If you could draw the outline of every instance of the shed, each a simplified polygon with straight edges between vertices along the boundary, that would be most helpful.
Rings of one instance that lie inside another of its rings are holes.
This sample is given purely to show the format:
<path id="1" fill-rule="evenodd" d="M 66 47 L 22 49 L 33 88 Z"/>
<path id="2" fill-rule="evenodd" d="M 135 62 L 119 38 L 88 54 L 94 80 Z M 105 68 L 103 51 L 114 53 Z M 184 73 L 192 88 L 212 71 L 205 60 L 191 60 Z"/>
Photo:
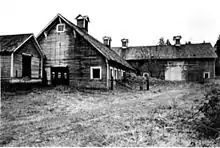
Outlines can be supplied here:
<path id="1" fill-rule="evenodd" d="M 43 54 L 40 47 L 33 34 L 17 34 L 13 35 L 1 35 L 0 38 L 0 53 L 1 59 L 0 57 L 1 69 L 1 82 L 2 84 L 7 83 L 38 83 L 42 81 L 43 63 Z"/>

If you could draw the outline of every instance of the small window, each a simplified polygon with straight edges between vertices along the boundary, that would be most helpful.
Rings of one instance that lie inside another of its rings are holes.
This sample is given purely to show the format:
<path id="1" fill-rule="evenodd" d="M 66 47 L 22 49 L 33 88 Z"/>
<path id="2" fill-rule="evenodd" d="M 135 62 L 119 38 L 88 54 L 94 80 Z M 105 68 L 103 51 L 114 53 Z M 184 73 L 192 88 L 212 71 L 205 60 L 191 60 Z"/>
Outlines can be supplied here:
<path id="1" fill-rule="evenodd" d="M 65 30 L 65 24 L 58 24 L 56 30 L 58 32 L 64 32 Z"/>
<path id="2" fill-rule="evenodd" d="M 118 78 L 121 79 L 121 70 L 119 68 L 118 73 Z"/>
<path id="3" fill-rule="evenodd" d="M 95 67 L 90 67 L 90 78 L 93 79 L 101 79 L 101 67 L 99 66 Z"/>
<path id="4" fill-rule="evenodd" d="M 122 70 L 121 75 L 121 77 L 124 77 L 125 75 L 125 71 Z"/>
<path id="5" fill-rule="evenodd" d="M 115 79 L 118 79 L 118 76 L 117 69 L 114 69 Z"/>
<path id="6" fill-rule="evenodd" d="M 210 72 L 204 72 L 203 74 L 203 78 L 206 79 L 210 78 Z"/>
<path id="7" fill-rule="evenodd" d="M 58 78 L 61 78 L 61 72 L 58 72 Z"/>
<path id="8" fill-rule="evenodd" d="M 67 73 L 64 73 L 64 79 L 67 79 Z"/>
<path id="9" fill-rule="evenodd" d="M 110 67 L 110 79 L 114 79 L 114 72 L 113 67 Z"/>
<path id="10" fill-rule="evenodd" d="M 52 72 L 52 79 L 55 79 L 55 72 Z"/>

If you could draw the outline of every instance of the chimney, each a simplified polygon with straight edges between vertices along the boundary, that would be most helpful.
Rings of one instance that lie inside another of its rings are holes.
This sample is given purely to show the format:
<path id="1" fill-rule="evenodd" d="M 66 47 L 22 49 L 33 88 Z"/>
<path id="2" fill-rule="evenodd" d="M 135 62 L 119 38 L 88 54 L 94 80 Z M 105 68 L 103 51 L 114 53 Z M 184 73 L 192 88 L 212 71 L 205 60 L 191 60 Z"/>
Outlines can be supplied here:
<path id="1" fill-rule="evenodd" d="M 175 45 L 176 46 L 180 46 L 181 45 L 180 41 L 182 37 L 180 35 L 178 36 L 174 36 L 173 39 L 175 42 L 174 46 Z"/>
<path id="2" fill-rule="evenodd" d="M 81 28 L 87 32 L 88 32 L 88 24 L 90 21 L 88 16 L 82 16 L 80 13 L 76 18 L 77 22 L 77 26 Z"/>
<path id="3" fill-rule="evenodd" d="M 122 38 L 124 39 L 121 39 L 122 44 L 122 48 L 127 48 L 128 46 L 128 39 Z"/>
<path id="4" fill-rule="evenodd" d="M 111 48 L 111 40 L 112 42 L 111 37 L 107 36 L 104 36 L 103 39 L 103 44 L 110 48 Z"/>

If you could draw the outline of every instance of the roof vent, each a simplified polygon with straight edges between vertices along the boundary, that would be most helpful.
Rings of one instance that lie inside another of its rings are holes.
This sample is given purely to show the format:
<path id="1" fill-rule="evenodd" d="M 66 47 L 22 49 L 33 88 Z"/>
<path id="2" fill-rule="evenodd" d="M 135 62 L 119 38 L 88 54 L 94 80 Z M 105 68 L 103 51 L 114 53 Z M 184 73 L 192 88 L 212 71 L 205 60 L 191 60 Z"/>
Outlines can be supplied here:
<path id="1" fill-rule="evenodd" d="M 111 40 L 112 42 L 111 37 L 107 36 L 104 36 L 103 39 L 103 44 L 107 46 L 107 47 L 111 47 Z"/>
<path id="2" fill-rule="evenodd" d="M 121 40 L 122 44 L 122 48 L 127 48 L 128 46 L 128 44 L 129 40 L 124 38 L 122 39 Z"/>
<path id="3" fill-rule="evenodd" d="M 88 32 L 88 23 L 90 22 L 89 17 L 85 15 L 86 16 L 82 16 L 80 13 L 76 18 L 77 22 L 77 26 L 81 28 L 87 32 Z"/>
<path id="4" fill-rule="evenodd" d="M 176 46 L 180 46 L 181 45 L 180 41 L 182 37 L 180 35 L 178 36 L 174 36 L 173 39 L 175 42 L 174 46 L 175 45 Z"/>

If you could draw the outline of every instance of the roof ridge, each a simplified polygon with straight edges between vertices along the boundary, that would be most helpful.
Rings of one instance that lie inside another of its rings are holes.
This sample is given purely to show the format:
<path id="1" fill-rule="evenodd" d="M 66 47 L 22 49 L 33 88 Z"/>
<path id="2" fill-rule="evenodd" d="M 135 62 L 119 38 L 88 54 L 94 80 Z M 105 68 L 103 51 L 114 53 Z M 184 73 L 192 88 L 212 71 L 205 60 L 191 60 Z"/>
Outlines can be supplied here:
<path id="1" fill-rule="evenodd" d="M 114 51 L 110 48 L 107 47 L 101 42 L 95 38 L 87 32 L 86 32 L 72 22 L 70 21 L 59 13 L 47 24 L 47 26 L 37 35 L 37 39 L 44 31 L 44 30 L 48 28 L 53 22 L 58 17 L 59 17 L 65 21 L 66 23 L 72 27 L 86 40 L 99 52 L 106 58 L 109 60 L 115 61 L 116 62 L 128 68 L 133 69 L 127 62 Z"/>
<path id="2" fill-rule="evenodd" d="M 159 46 L 159 47 L 163 46 L 167 46 L 176 47 L 175 45 L 146 45 L 147 46 L 144 45 L 142 46 L 128 46 L 127 48 L 141 47 L 158 47 Z M 210 42 L 205 42 L 207 43 L 195 43 L 185 44 L 181 44 L 181 46 L 190 45 L 198 45 L 211 44 Z M 121 46 L 117 46 L 115 47 L 110 47 L 113 48 L 123 48 Z"/>
<path id="3" fill-rule="evenodd" d="M 73 28 L 74 27 L 77 31 L 83 33 L 81 34 L 85 34 L 80 36 L 82 36 L 94 46 L 97 46 L 92 44 L 94 43 L 91 43 L 88 39 L 87 40 L 85 36 L 87 36 L 99 44 L 101 44 L 104 48 L 108 48 L 108 49 L 111 53 L 115 54 L 115 55 L 118 59 L 120 61 L 118 61 L 109 55 L 105 53 L 102 53 L 104 52 L 99 50 L 99 52 L 100 52 L 106 57 L 111 60 L 115 60 L 116 62 L 120 63 L 125 66 L 130 68 L 133 69 L 127 62 L 128 61 L 126 61 L 119 56 L 115 51 L 110 48 L 106 47 L 104 44 L 94 37 L 87 32 L 86 32 L 76 25 L 70 21 L 60 14 L 61 17 L 66 21 L 71 24 Z M 100 47 L 96 47 L 94 48 L 98 48 Z"/>

